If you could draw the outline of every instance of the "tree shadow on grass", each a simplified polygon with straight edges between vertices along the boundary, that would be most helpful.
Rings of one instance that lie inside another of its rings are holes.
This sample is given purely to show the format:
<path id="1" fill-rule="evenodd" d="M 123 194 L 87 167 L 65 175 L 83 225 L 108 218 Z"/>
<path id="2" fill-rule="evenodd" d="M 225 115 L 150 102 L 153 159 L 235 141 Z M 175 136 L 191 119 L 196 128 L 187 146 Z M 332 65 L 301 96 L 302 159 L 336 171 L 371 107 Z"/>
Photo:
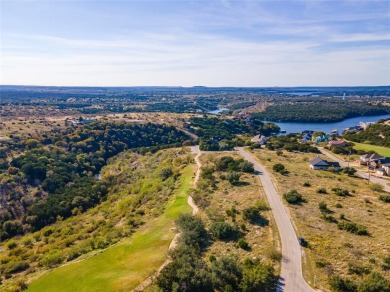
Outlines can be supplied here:
<path id="1" fill-rule="evenodd" d="M 238 187 L 241 187 L 250 185 L 250 183 L 241 181 L 238 182 L 234 184 L 234 185 Z"/>
<path id="2" fill-rule="evenodd" d="M 259 215 L 259 216 L 251 220 L 250 221 L 251 224 L 263 227 L 269 225 L 269 220 L 264 217 L 261 215 Z"/>

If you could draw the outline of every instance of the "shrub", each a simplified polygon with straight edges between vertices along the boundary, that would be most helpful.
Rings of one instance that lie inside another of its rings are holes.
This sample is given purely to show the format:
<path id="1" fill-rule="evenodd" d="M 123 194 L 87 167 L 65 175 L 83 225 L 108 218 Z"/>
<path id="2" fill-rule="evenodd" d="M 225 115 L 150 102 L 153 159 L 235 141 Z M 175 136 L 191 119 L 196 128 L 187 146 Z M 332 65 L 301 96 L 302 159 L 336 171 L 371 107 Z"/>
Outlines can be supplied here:
<path id="1" fill-rule="evenodd" d="M 161 170 L 161 175 L 160 173 L 162 181 L 164 181 L 169 178 L 169 177 L 173 175 L 173 172 L 171 168 L 165 168 Z"/>
<path id="2" fill-rule="evenodd" d="M 268 220 L 262 216 L 261 215 L 258 208 L 251 206 L 253 207 L 249 207 L 243 210 L 243 216 L 244 220 L 246 220 L 252 223 L 253 224 L 258 224 L 262 226 L 265 226 L 269 224 Z"/>
<path id="3" fill-rule="evenodd" d="M 345 230 L 351 233 L 358 235 L 369 235 L 368 231 L 367 231 L 366 227 L 357 224 L 352 222 L 342 221 L 337 224 L 338 229 L 343 230 Z"/>
<path id="4" fill-rule="evenodd" d="M 346 189 L 336 188 L 332 188 L 332 190 L 336 195 L 341 196 L 349 196 L 350 194 L 348 190 Z"/>
<path id="5" fill-rule="evenodd" d="M 157 278 L 157 284 L 163 292 L 178 291 L 213 291 L 212 286 L 213 288 L 210 270 L 206 265 L 206 263 L 201 259 L 196 258 L 192 253 L 185 253 L 175 259 L 163 268 Z"/>
<path id="6" fill-rule="evenodd" d="M 16 248 L 17 247 L 17 243 L 14 241 L 12 240 L 8 242 L 7 245 L 8 249 L 11 249 L 9 250 Z"/>
<path id="7" fill-rule="evenodd" d="M 337 275 L 330 278 L 329 283 L 332 291 L 339 292 L 355 292 L 357 291 L 357 287 L 356 284 L 351 281 L 347 279 L 344 279 Z"/>
<path id="8" fill-rule="evenodd" d="M 266 264 L 261 262 L 259 262 L 250 265 L 244 269 L 243 274 L 242 280 L 240 286 L 243 291 L 255 291 L 270 292 L 276 290 L 276 284 L 277 280 L 274 274 L 274 270 L 272 266 Z"/>
<path id="9" fill-rule="evenodd" d="M 29 264 L 27 262 L 18 260 L 20 261 L 11 261 L 5 264 L 2 269 L 2 273 L 6 274 L 4 275 L 9 275 L 15 273 L 21 272 L 29 268 Z"/>
<path id="10" fill-rule="evenodd" d="M 180 241 L 189 246 L 198 248 L 206 242 L 207 238 L 207 233 L 203 221 L 199 218 L 193 216 L 189 214 L 181 214 L 177 220 L 176 219 L 176 224 L 182 232 L 182 236 L 180 237 Z"/>
<path id="11" fill-rule="evenodd" d="M 323 268 L 331 265 L 330 264 L 330 263 L 324 260 L 319 260 L 315 262 L 315 266 L 319 268 Z"/>
<path id="12" fill-rule="evenodd" d="M 359 292 L 371 292 L 382 291 L 380 292 L 390 291 L 390 281 L 387 279 L 382 275 L 374 271 L 364 278 L 360 284 L 357 290 Z"/>
<path id="13" fill-rule="evenodd" d="M 383 260 L 382 269 L 386 271 L 389 270 L 390 270 L 390 255 L 386 256 Z"/>
<path id="14" fill-rule="evenodd" d="M 370 189 L 373 191 L 378 192 L 382 192 L 384 191 L 384 187 L 380 184 L 376 183 L 372 183 L 370 186 Z"/>
<path id="15" fill-rule="evenodd" d="M 327 192 L 325 188 L 319 188 L 317 191 L 318 194 L 327 194 Z"/>
<path id="16" fill-rule="evenodd" d="M 359 275 L 369 274 L 371 270 L 371 268 L 366 266 L 362 266 L 355 263 L 348 263 L 348 271 L 350 274 L 354 274 Z"/>
<path id="17" fill-rule="evenodd" d="M 214 291 L 238 291 L 240 282 L 242 277 L 243 268 L 239 263 L 237 258 L 227 257 L 229 256 L 225 256 L 217 260 L 213 261 L 211 267 L 212 279 L 214 286 Z M 230 290 L 225 288 L 228 286 Z"/>
<path id="18" fill-rule="evenodd" d="M 244 220 L 250 221 L 251 222 L 255 221 L 260 218 L 260 214 L 258 209 L 255 207 L 248 207 L 243 210 L 243 216 Z"/>
<path id="19" fill-rule="evenodd" d="M 236 228 L 225 222 L 214 222 L 210 227 L 210 231 L 214 237 L 219 238 L 217 239 L 224 240 L 229 239 L 235 237 L 237 234 L 237 228 Z"/>
<path id="20" fill-rule="evenodd" d="M 54 249 L 52 250 L 51 250 L 43 256 L 41 260 L 40 259 L 40 264 L 47 267 L 51 268 L 57 266 L 63 262 L 65 258 L 65 257 L 60 250 Z"/>
<path id="21" fill-rule="evenodd" d="M 380 200 L 386 203 L 390 203 L 390 195 L 380 195 L 379 198 Z"/>
<path id="22" fill-rule="evenodd" d="M 242 238 L 240 238 L 237 243 L 238 247 L 242 249 L 247 250 L 249 249 L 249 245 L 247 241 L 246 241 Z"/>
<path id="23" fill-rule="evenodd" d="M 290 204 L 299 204 L 303 202 L 304 201 L 302 196 L 299 192 L 295 190 L 291 190 L 283 195 L 284 199 Z"/>
<path id="24" fill-rule="evenodd" d="M 338 223 L 337 219 L 335 219 L 332 215 L 326 214 L 323 213 L 321 217 L 324 220 L 331 223 Z"/>
<path id="25" fill-rule="evenodd" d="M 280 262 L 282 258 L 282 253 L 275 250 L 272 250 L 269 254 L 270 259 L 276 262 Z"/>
<path id="26" fill-rule="evenodd" d="M 342 208 L 342 205 L 340 203 L 336 203 L 335 206 L 335 208 Z"/>
<path id="27" fill-rule="evenodd" d="M 321 202 L 318 204 L 319 208 L 322 213 L 331 213 L 331 212 L 328 208 L 326 203 L 322 201 L 323 202 Z"/>
<path id="28" fill-rule="evenodd" d="M 285 172 L 285 166 L 282 164 L 278 163 L 274 165 L 273 166 L 273 171 L 279 173 L 284 174 Z"/>
<path id="29" fill-rule="evenodd" d="M 302 185 L 305 187 L 309 187 L 312 185 L 308 182 L 306 182 Z"/>
<path id="30" fill-rule="evenodd" d="M 254 167 L 253 163 L 246 161 L 241 161 L 238 166 L 239 170 L 243 172 L 249 173 L 253 173 L 254 171 Z"/>
<path id="31" fill-rule="evenodd" d="M 230 183 L 231 184 L 233 185 L 239 182 L 240 177 L 240 173 L 232 171 L 228 173 L 227 178 Z"/>
<path id="32" fill-rule="evenodd" d="M 354 168 L 350 167 L 345 167 L 347 168 L 344 168 L 342 172 L 345 173 L 350 176 L 352 176 L 358 171 Z"/>
<path id="33" fill-rule="evenodd" d="M 266 211 L 270 210 L 270 208 L 266 202 L 262 201 L 259 201 L 255 203 L 255 207 L 260 211 Z"/>

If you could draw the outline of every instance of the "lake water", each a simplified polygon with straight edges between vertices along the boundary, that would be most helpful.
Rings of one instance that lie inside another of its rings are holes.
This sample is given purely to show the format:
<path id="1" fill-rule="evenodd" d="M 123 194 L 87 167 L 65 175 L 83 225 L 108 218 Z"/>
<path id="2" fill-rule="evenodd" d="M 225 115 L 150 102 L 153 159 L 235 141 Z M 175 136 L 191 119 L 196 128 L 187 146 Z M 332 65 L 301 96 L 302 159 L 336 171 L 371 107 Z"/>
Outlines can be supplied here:
<path id="1" fill-rule="evenodd" d="M 273 122 L 280 127 L 281 130 L 285 130 L 287 134 L 290 133 L 300 133 L 305 130 L 318 131 L 322 131 L 328 134 L 333 130 L 337 129 L 341 135 L 343 129 L 354 126 L 356 126 L 361 122 L 375 122 L 381 119 L 386 119 L 390 118 L 390 114 L 385 115 L 375 116 L 361 116 L 344 120 L 340 122 L 328 123 L 308 123 L 286 122 Z"/>

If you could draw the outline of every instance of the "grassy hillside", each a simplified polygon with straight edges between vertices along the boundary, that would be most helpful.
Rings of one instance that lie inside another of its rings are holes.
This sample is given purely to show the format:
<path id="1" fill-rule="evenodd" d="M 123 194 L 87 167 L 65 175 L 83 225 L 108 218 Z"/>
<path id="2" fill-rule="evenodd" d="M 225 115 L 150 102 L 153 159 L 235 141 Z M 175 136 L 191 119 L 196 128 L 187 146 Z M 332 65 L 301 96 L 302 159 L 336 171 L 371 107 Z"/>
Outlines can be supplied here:
<path id="1" fill-rule="evenodd" d="M 370 151 L 374 151 L 377 153 L 386 157 L 390 157 L 390 148 L 388 147 L 379 146 L 367 144 L 360 143 L 354 142 L 354 144 L 353 148 L 357 149 L 358 150 Z"/>
<path id="2" fill-rule="evenodd" d="M 121 291 L 133 289 L 163 264 L 167 257 L 166 254 L 169 245 L 174 236 L 175 232 L 170 229 L 174 226 L 174 221 L 180 213 L 189 212 L 190 208 L 186 202 L 188 190 L 191 184 L 194 165 L 190 165 L 183 170 L 183 174 L 181 178 L 181 186 L 174 197 L 169 201 L 167 210 L 159 217 L 149 221 L 129 238 L 97 255 L 80 262 L 68 265 L 57 269 L 41 277 L 30 285 L 28 291 Z"/>
<path id="3" fill-rule="evenodd" d="M 131 241 L 121 241 L 141 228 L 145 231 L 139 234 L 138 242 L 145 240 L 161 246 L 159 257 L 150 255 L 156 265 L 161 262 L 171 238 L 175 235 L 168 229 L 173 226 L 169 224 L 178 214 L 189 210 L 184 197 L 191 180 L 195 165 L 191 163 L 193 157 L 187 150 L 179 149 L 163 150 L 155 154 L 142 155 L 125 152 L 120 154 L 109 161 L 109 165 L 102 169 L 102 180 L 107 182 L 110 186 L 106 200 L 97 206 L 85 212 L 77 210 L 78 214 L 65 220 L 60 220 L 54 224 L 34 233 L 6 241 L 0 248 L 1 255 L 0 262 L 0 268 L 2 272 L 2 284 L 0 290 L 11 291 L 16 291 L 27 282 L 38 277 L 37 285 L 52 285 L 42 282 L 45 277 L 51 277 L 49 273 L 41 279 L 40 276 L 47 271 L 67 263 L 63 269 L 72 270 L 74 266 L 83 265 L 82 262 L 74 264 L 78 260 L 102 260 L 106 268 L 99 271 L 107 271 L 109 262 L 114 270 L 122 265 L 129 266 L 122 253 L 127 250 Z M 122 243 L 115 246 L 116 250 L 104 255 L 97 256 L 101 251 L 118 242 Z M 161 236 L 156 232 L 166 224 L 170 225 L 165 230 L 165 236 Z M 94 268 L 93 265 L 84 269 L 85 274 L 93 273 Z M 137 251 L 137 240 L 133 248 Z M 115 259 L 120 260 L 114 265 Z M 71 272 L 66 273 L 70 278 Z M 56 276 L 56 269 L 52 274 Z M 150 234 L 144 232 L 151 230 Z M 85 277 L 83 281 L 89 281 Z M 118 257 L 112 256 L 117 253 Z M 78 275 L 80 270 L 76 269 Z M 161 219 L 163 213 L 165 217 Z"/>

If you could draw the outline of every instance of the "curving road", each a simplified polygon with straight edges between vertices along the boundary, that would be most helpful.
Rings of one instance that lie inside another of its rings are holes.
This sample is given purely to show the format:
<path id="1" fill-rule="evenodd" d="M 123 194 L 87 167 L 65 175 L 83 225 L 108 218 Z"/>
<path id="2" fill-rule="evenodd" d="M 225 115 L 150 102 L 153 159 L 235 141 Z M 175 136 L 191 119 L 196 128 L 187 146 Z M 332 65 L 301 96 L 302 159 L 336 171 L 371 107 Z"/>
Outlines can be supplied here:
<path id="1" fill-rule="evenodd" d="M 323 154 L 335 161 L 339 162 L 341 166 L 346 167 L 347 167 L 348 163 L 342 160 L 328 151 L 323 148 L 319 147 L 318 148 L 322 154 Z M 370 177 L 370 181 L 376 183 L 377 183 L 383 186 L 385 191 L 390 192 L 390 185 L 388 185 L 389 181 L 384 179 L 379 178 L 372 175 Z M 357 170 L 356 174 L 364 179 L 368 180 L 369 178 L 368 174 L 366 172 L 359 170 Z"/>
<path id="2" fill-rule="evenodd" d="M 279 231 L 282 243 L 282 259 L 281 272 L 277 291 L 294 292 L 302 292 L 315 291 L 305 281 L 302 274 L 302 260 L 301 248 L 288 214 L 276 189 L 271 180 L 270 176 L 267 172 L 264 167 L 259 164 L 251 154 L 245 151 L 242 147 L 238 147 L 237 150 L 246 160 L 254 164 L 255 171 L 259 173 L 259 177 L 263 186 Z"/>

